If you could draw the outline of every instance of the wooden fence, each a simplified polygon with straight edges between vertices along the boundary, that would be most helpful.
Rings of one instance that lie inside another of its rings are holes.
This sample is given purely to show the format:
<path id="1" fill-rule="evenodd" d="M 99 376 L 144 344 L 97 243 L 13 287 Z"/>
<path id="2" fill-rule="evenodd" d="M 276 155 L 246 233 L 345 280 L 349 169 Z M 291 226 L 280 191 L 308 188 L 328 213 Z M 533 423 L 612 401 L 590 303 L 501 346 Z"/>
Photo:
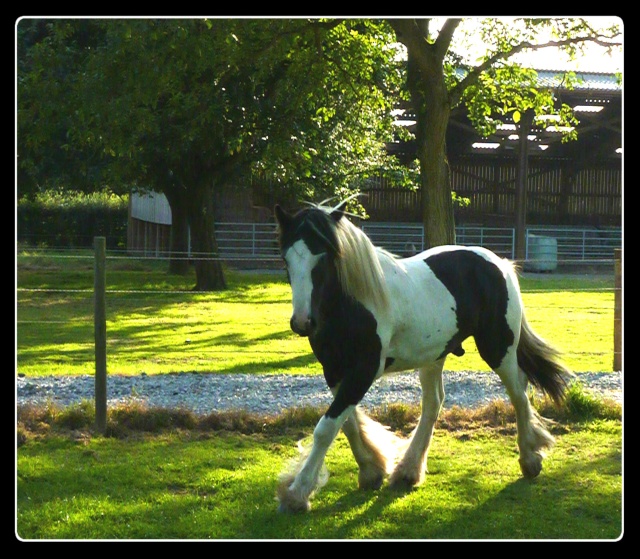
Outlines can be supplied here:
<path id="1" fill-rule="evenodd" d="M 622 253 L 622 249 L 616 249 L 615 254 L 615 287 L 614 310 L 614 348 L 613 371 L 621 371 L 623 366 L 623 347 L 622 343 L 623 337 L 623 287 L 622 278 L 623 272 Z"/>

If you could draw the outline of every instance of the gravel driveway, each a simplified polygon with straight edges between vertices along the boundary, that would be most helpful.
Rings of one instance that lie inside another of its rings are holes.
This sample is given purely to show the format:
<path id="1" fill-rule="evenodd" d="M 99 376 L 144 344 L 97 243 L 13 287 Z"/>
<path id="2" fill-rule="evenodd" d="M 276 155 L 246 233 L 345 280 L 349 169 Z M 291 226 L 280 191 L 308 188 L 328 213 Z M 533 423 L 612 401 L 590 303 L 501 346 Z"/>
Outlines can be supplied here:
<path id="1" fill-rule="evenodd" d="M 294 406 L 328 406 L 332 400 L 322 375 L 272 375 L 176 373 L 155 375 L 109 375 L 107 383 L 108 405 L 128 401 L 141 401 L 152 407 L 186 408 L 198 414 L 237 409 L 263 413 L 276 413 Z M 52 402 L 64 407 L 94 397 L 94 377 L 90 375 L 29 377 L 19 375 L 16 380 L 17 404 Z M 506 393 L 498 376 L 488 372 L 444 372 L 445 406 L 477 407 L 497 398 L 507 399 Z M 417 373 L 403 373 L 384 377 L 375 383 L 361 403 L 366 407 L 375 407 L 394 402 L 419 403 L 421 395 Z M 622 402 L 622 373 L 577 373 L 576 378 L 587 390 Z"/>

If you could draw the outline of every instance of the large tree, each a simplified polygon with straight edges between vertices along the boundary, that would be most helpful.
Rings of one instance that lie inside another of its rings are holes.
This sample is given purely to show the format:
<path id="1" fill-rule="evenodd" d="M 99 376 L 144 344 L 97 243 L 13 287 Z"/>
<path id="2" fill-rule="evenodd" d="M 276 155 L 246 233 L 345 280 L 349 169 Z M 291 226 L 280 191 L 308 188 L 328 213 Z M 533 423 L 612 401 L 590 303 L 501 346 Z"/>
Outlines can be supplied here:
<path id="1" fill-rule="evenodd" d="M 608 49 L 620 45 L 620 30 L 616 25 L 606 29 L 595 29 L 588 20 L 576 18 L 486 18 L 473 31 L 475 42 L 484 45 L 475 60 L 463 56 L 464 52 L 453 50 L 454 35 L 465 33 L 463 19 L 451 18 L 441 23 L 428 18 L 416 19 L 389 19 L 399 41 L 406 46 L 407 54 L 406 84 L 417 119 L 415 138 L 419 163 L 425 243 L 426 247 L 455 243 L 451 184 L 448 169 L 446 135 L 451 111 L 463 102 L 475 126 L 486 135 L 495 130 L 498 115 L 513 114 L 515 123 L 526 113 L 529 118 L 550 113 L 557 114 L 566 125 L 575 122 L 569 106 L 555 106 L 552 92 L 538 88 L 534 72 L 513 61 L 516 54 L 523 52 L 555 47 L 575 53 L 587 44 L 596 44 Z"/>
<path id="2" fill-rule="evenodd" d="M 71 131 L 76 128 L 79 104 L 72 93 L 74 89 L 74 82 L 83 77 L 78 70 L 85 63 L 86 55 L 103 39 L 100 27 L 90 20 L 77 27 L 56 24 L 50 20 L 29 19 L 19 21 L 16 34 L 17 42 L 17 72 L 18 182 L 17 187 L 19 197 L 30 197 L 43 190 L 64 189 L 87 192 L 95 191 L 95 180 L 103 163 L 99 148 L 87 149 L 87 142 L 81 144 L 71 141 Z"/>
<path id="3" fill-rule="evenodd" d="M 618 42 L 619 29 L 595 30 L 581 18 L 523 19 L 488 18 L 472 32 L 486 46 L 476 60 L 465 59 L 455 47 L 454 36 L 464 35 L 466 21 L 448 18 L 439 28 L 429 19 L 369 20 L 194 20 L 23 20 L 18 27 L 18 103 L 19 191 L 58 184 L 94 189 L 106 183 L 115 191 L 133 186 L 165 192 L 171 205 L 173 217 L 172 254 L 186 252 L 188 225 L 196 255 L 197 289 L 224 288 L 224 277 L 219 263 L 207 257 L 217 251 L 213 215 L 213 192 L 237 183 L 239 176 L 257 173 L 267 176 L 297 197 L 316 198 L 325 193 L 344 192 L 380 166 L 383 142 L 389 133 L 390 101 L 397 96 L 398 67 L 392 43 L 397 37 L 407 48 L 406 86 L 418 120 L 416 138 L 426 247 L 456 242 L 445 137 L 451 111 L 462 103 L 477 128 L 488 135 L 495 126 L 497 114 L 526 115 L 527 123 L 533 116 L 555 111 L 566 124 L 574 119 L 569 107 L 556 107 L 552 92 L 538 90 L 534 73 L 512 62 L 519 52 L 556 46 L 572 50 L 589 43 L 610 47 Z M 184 260 L 174 260 L 171 266 L 176 270 Z M 542 31 L 555 38 L 541 40 Z"/>
<path id="4" fill-rule="evenodd" d="M 381 161 L 383 141 L 389 139 L 391 102 L 398 76 L 392 65 L 393 52 L 386 48 L 393 35 L 383 22 L 361 21 L 211 19 L 144 20 L 58 20 L 26 23 L 21 37 L 25 39 L 20 96 L 21 153 L 33 154 L 32 119 L 39 109 L 47 116 L 47 128 L 64 137 L 67 148 L 86 155 L 80 159 L 96 161 L 101 179 L 117 190 L 130 186 L 164 192 L 171 206 L 173 220 L 171 250 L 173 255 L 185 255 L 189 226 L 197 278 L 196 290 L 220 289 L 226 285 L 220 262 L 210 257 L 217 253 L 213 214 L 214 191 L 237 185 L 240 178 L 255 171 L 279 181 L 302 197 L 340 189 Z M 26 175 L 41 177 L 29 156 L 22 163 Z M 43 132 L 49 143 L 41 153 L 52 153 L 53 135 Z M 55 89 L 55 108 L 47 101 L 47 88 Z M 172 269 L 178 272 L 184 260 L 172 260 Z"/>

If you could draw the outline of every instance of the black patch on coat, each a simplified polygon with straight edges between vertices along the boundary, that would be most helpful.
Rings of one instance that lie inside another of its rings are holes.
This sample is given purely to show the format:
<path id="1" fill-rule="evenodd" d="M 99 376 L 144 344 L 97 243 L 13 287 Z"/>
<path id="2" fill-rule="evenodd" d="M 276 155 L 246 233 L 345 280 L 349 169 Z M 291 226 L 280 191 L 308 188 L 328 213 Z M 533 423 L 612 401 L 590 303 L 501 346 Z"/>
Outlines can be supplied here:
<path id="1" fill-rule="evenodd" d="M 441 281 L 456 300 L 457 332 L 449 341 L 439 358 L 444 358 L 449 352 L 460 356 L 464 351 L 461 346 L 462 342 L 470 336 L 474 337 L 479 353 L 493 370 L 499 366 L 507 351 L 514 341 L 514 334 L 507 324 L 506 317 L 508 298 L 507 286 L 500 270 L 492 263 L 470 250 L 460 249 L 441 253 L 428 257 L 425 261 L 437 277 Z"/>
<path id="2" fill-rule="evenodd" d="M 354 298 L 344 294 L 338 280 L 333 260 L 326 256 L 319 260 L 312 272 L 313 289 L 311 310 L 317 326 L 309 338 L 312 349 L 322 366 L 326 382 L 330 388 L 340 385 L 333 401 L 326 413 L 327 417 L 336 418 L 349 406 L 358 404 L 372 385 L 379 367 L 382 347 L 377 331 L 377 322 L 373 314 Z"/>
<path id="3" fill-rule="evenodd" d="M 291 246 L 297 241 L 302 239 L 313 255 L 328 252 L 334 257 L 337 253 L 338 244 L 336 232 L 336 221 L 332 216 L 321 210 L 315 209 L 303 209 L 293 216 L 287 224 L 285 228 L 280 228 L 280 246 L 283 256 Z"/>
<path id="4" fill-rule="evenodd" d="M 332 403 L 326 413 L 327 417 L 336 418 L 350 405 L 357 405 L 371 386 L 378 371 L 382 347 L 377 331 L 377 322 L 372 313 L 356 300 L 343 292 L 337 277 L 335 258 L 339 257 L 336 230 L 336 223 L 344 215 L 337 210 L 330 214 L 318 209 L 303 209 L 293 216 L 276 207 L 275 211 L 279 226 L 279 242 L 283 257 L 296 240 L 302 239 L 313 254 L 323 254 L 312 271 L 311 317 L 316 326 L 309 336 L 312 350 L 323 367 L 324 375 L 329 388 L 339 387 Z"/>

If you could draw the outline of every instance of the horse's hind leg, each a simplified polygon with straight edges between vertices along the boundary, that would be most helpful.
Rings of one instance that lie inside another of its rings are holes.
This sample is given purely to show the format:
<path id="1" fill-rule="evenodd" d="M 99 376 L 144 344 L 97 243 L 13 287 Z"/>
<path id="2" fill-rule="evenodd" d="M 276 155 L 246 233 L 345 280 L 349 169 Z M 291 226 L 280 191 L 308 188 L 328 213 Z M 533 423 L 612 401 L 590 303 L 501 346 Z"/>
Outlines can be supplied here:
<path id="1" fill-rule="evenodd" d="M 359 489 L 377 489 L 382 485 L 384 478 L 391 470 L 401 440 L 379 423 L 370 418 L 360 408 L 356 407 L 355 411 L 346 421 L 343 426 L 343 430 L 349 442 L 359 468 Z"/>
<path id="2" fill-rule="evenodd" d="M 444 364 L 444 358 L 419 370 L 419 375 L 422 391 L 422 410 L 419 422 L 413 433 L 410 444 L 402 459 L 398 464 L 390 477 L 389 483 L 392 488 L 402 489 L 414 486 L 421 483 L 427 470 L 427 454 L 436 421 L 444 400 L 444 391 L 442 379 L 442 372 Z"/>
<path id="3" fill-rule="evenodd" d="M 515 352 L 509 352 L 495 371 L 500 377 L 505 387 L 516 412 L 517 430 L 517 438 L 520 456 L 519 461 L 522 473 L 526 478 L 535 478 L 542 469 L 542 461 L 544 457 L 544 449 L 553 446 L 555 440 L 545 428 L 540 417 L 530 404 L 526 391 L 528 381 L 523 371 L 519 369 Z"/>

